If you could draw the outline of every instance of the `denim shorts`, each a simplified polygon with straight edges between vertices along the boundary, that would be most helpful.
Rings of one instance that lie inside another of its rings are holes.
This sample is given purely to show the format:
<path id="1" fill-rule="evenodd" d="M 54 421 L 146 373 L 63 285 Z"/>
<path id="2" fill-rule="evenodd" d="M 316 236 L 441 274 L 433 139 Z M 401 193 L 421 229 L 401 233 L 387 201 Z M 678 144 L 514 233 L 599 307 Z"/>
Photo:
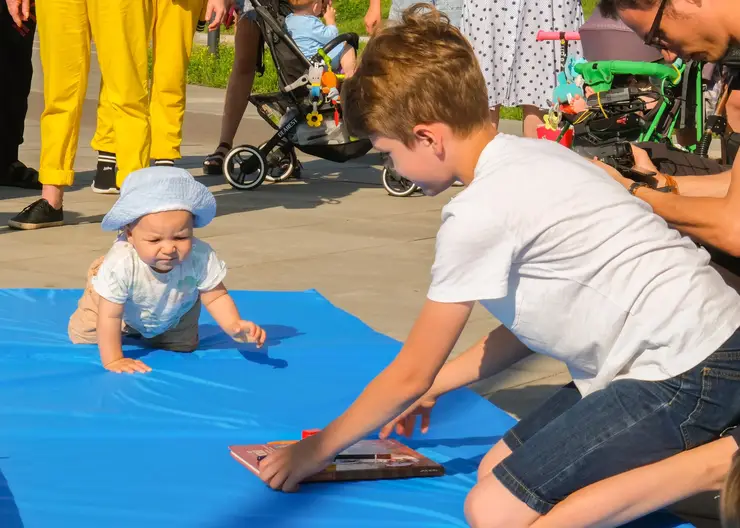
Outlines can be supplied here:
<path id="1" fill-rule="evenodd" d="M 564 387 L 540 408 L 513 427 L 502 439 L 513 453 L 493 469 L 493 473 L 508 490 L 534 510 L 543 515 L 573 492 L 598 481 L 666 458 L 716 439 L 729 427 L 740 423 L 740 330 L 737 330 L 718 350 L 694 368 L 674 378 L 658 382 L 629 379 L 615 381 L 605 388 L 582 398 L 573 383 Z"/>

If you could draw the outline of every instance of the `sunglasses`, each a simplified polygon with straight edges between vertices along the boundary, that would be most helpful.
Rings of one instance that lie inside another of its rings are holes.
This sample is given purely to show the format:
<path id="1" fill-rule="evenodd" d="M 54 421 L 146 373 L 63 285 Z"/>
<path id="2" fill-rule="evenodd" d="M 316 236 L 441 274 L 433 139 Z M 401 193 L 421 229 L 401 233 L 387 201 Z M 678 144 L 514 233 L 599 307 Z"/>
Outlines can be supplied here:
<path id="1" fill-rule="evenodd" d="M 660 31 L 660 27 L 665 9 L 667 4 L 667 0 L 661 0 L 652 25 L 650 30 L 645 37 L 644 42 L 646 45 L 660 49 L 665 48 L 659 35 Z"/>

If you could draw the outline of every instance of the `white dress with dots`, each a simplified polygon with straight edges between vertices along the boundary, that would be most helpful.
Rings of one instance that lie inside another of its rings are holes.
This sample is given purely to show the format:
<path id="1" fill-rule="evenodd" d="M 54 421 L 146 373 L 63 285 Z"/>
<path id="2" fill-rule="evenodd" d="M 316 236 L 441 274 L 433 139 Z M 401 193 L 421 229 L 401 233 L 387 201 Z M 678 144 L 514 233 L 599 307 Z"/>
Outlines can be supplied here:
<path id="1" fill-rule="evenodd" d="M 547 101 L 551 99 L 560 62 L 560 41 L 536 41 L 537 31 L 578 31 L 584 20 L 581 4 L 579 0 L 464 0 L 461 24 L 461 29 L 474 48 L 488 87 L 489 107 L 500 105 L 507 106 L 531 105 L 541 108 L 547 108 Z M 568 49 L 569 54 L 580 57 L 582 53 L 580 42 L 571 40 Z"/>

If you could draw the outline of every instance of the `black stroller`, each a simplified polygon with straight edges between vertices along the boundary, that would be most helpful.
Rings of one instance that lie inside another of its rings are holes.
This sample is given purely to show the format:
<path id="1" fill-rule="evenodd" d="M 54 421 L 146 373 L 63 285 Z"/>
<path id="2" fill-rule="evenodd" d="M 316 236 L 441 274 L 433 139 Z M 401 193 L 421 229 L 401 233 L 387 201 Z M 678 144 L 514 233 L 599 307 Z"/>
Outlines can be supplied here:
<path id="1" fill-rule="evenodd" d="M 299 176 L 300 168 L 294 148 L 313 156 L 340 163 L 363 156 L 373 147 L 369 140 L 350 137 L 343 122 L 337 82 L 343 77 L 332 72 L 327 52 L 346 43 L 358 50 L 359 36 L 353 33 L 340 34 L 310 59 L 307 59 L 284 29 L 284 19 L 289 13 L 289 8 L 274 0 L 264 5 L 260 0 L 250 0 L 256 11 L 263 41 L 258 48 L 262 51 L 266 43 L 273 58 L 278 77 L 280 92 L 265 94 L 252 94 L 249 99 L 259 113 L 276 131 L 274 136 L 258 148 L 250 145 L 235 146 L 224 159 L 224 176 L 235 189 L 253 190 L 266 181 L 280 181 Z M 258 61 L 258 72 L 264 72 L 263 58 L 261 52 Z"/>

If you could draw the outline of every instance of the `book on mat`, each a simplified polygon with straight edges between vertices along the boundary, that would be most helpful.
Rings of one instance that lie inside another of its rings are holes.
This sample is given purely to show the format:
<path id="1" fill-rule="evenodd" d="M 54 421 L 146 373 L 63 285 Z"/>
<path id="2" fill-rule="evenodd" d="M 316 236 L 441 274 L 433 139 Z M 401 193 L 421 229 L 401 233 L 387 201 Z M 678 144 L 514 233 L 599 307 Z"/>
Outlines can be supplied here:
<path id="1" fill-rule="evenodd" d="M 319 473 L 307 479 L 303 482 L 349 481 L 443 476 L 445 472 L 444 467 L 396 440 L 369 439 L 360 441 L 343 451 L 337 456 L 332 464 Z M 259 460 L 278 449 L 293 442 L 247 445 L 235 445 L 229 447 L 232 456 L 256 475 L 259 475 Z"/>

